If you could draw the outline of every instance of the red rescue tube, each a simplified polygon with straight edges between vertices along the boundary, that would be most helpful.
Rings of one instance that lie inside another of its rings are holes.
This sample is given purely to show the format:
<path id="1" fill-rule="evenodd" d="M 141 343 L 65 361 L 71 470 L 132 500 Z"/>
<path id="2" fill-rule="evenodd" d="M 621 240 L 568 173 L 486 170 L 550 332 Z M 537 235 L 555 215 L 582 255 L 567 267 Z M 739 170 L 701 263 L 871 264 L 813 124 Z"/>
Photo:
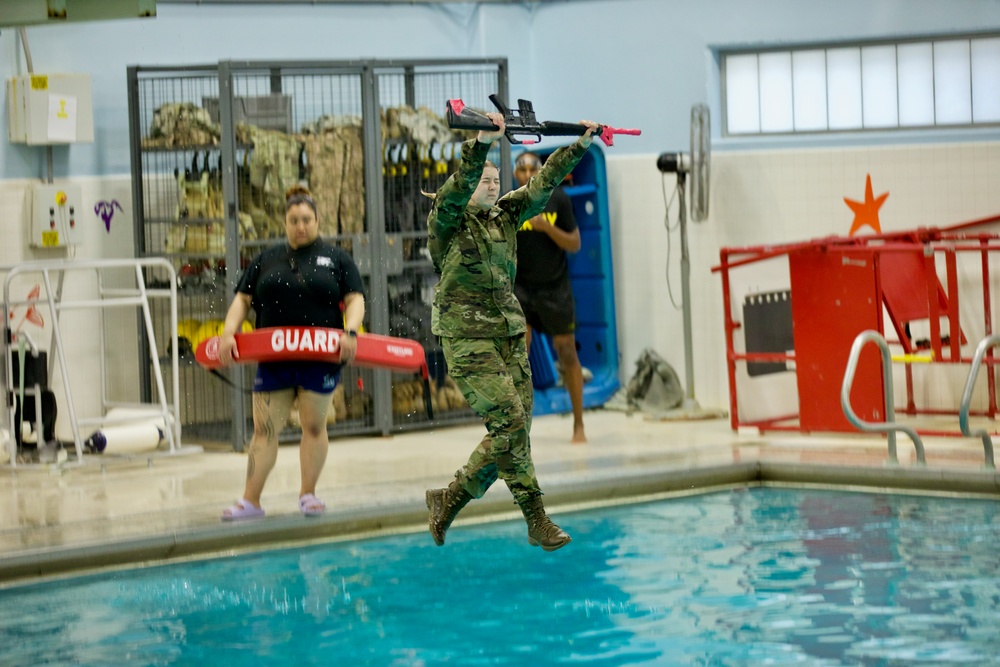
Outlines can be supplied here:
<path id="1" fill-rule="evenodd" d="M 322 327 L 273 327 L 235 334 L 237 358 L 235 363 L 250 363 L 308 360 L 340 362 L 340 338 L 345 335 L 342 330 Z M 427 369 L 424 350 L 420 344 L 408 339 L 367 333 L 357 335 L 357 349 L 353 365 L 388 369 L 400 372 L 421 372 L 426 379 Z M 195 352 L 197 362 L 208 371 L 222 367 L 219 361 L 219 337 L 211 337 L 201 342 Z"/>

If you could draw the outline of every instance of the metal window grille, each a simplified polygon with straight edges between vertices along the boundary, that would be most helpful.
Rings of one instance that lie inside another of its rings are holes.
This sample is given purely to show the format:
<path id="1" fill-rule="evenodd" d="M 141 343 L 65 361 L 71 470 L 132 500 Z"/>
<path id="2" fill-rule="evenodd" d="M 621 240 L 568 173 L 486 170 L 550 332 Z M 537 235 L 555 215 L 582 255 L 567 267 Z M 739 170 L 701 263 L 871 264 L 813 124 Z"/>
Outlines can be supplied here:
<path id="1" fill-rule="evenodd" d="M 724 134 L 731 136 L 743 136 L 850 131 L 884 131 L 941 128 L 993 127 L 1000 121 L 1000 35 L 992 34 L 843 44 L 812 44 L 790 49 L 724 50 L 720 52 Z"/>

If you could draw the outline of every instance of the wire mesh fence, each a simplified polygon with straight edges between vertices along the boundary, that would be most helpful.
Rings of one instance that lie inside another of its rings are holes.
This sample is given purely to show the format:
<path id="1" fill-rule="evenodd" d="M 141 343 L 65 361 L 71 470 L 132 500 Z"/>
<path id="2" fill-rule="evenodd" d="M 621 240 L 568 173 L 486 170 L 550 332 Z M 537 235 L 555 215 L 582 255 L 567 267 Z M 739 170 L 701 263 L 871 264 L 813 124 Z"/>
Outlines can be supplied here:
<path id="1" fill-rule="evenodd" d="M 430 311 L 436 280 L 427 250 L 426 218 L 432 201 L 421 193 L 434 193 L 456 168 L 464 135 L 450 130 L 443 117 L 445 100 L 459 97 L 472 107 L 489 108 L 488 95 L 506 90 L 505 62 L 484 63 L 278 63 L 130 69 L 130 97 L 134 163 L 138 164 L 137 254 L 170 256 L 179 274 L 179 324 L 183 426 L 195 438 L 240 441 L 251 434 L 249 397 L 235 398 L 233 390 L 195 365 L 192 352 L 202 340 L 220 333 L 237 275 L 264 248 L 284 241 L 284 193 L 295 183 L 308 187 L 315 201 L 322 237 L 352 253 L 364 276 L 370 320 L 388 322 L 386 334 L 418 340 L 424 347 L 429 361 L 434 420 L 424 411 L 424 386 L 420 378 L 394 373 L 391 380 L 392 405 L 378 405 L 377 376 L 371 370 L 345 366 L 339 388 L 332 394 L 328 423 L 331 436 L 389 428 L 400 430 L 476 418 L 446 373 L 438 342 L 430 330 Z M 366 158 L 380 160 L 381 184 L 366 178 Z M 153 312 L 158 336 L 169 328 L 169 313 Z M 253 365 L 239 366 L 243 387 L 252 386 Z M 373 79 L 375 104 L 366 107 L 365 75 Z M 227 251 L 236 246 L 239 266 L 227 266 Z M 225 188 L 226 169 L 235 174 L 235 187 Z M 240 400 L 245 424 L 234 425 Z M 377 108 L 378 118 L 365 117 L 365 108 Z M 294 428 L 285 432 L 288 439 L 299 438 Z M 489 157 L 500 165 L 499 149 Z M 150 285 L 167 277 L 149 276 Z"/>
<path id="2" fill-rule="evenodd" d="M 193 350 L 201 340 L 219 334 L 228 303 L 225 287 L 225 222 L 222 202 L 220 125 L 202 106 L 204 99 L 218 98 L 219 78 L 215 67 L 195 67 L 177 71 L 150 70 L 133 85 L 133 135 L 138 135 L 141 182 L 141 216 L 136 225 L 137 255 L 170 257 L 178 276 L 178 312 L 179 356 L 181 363 L 181 422 L 187 434 L 197 438 L 228 440 L 232 413 L 228 388 L 194 364 Z M 170 315 L 166 303 L 153 303 L 151 312 L 157 340 L 169 340 Z M 167 273 L 151 270 L 146 283 L 152 287 L 166 287 Z M 172 350 L 161 350 L 161 354 L 169 355 Z"/>
<path id="3" fill-rule="evenodd" d="M 389 313 L 389 334 L 419 341 L 425 348 L 431 373 L 431 401 L 436 421 L 468 421 L 476 417 L 453 381 L 447 374 L 439 342 L 431 331 L 431 311 L 437 279 L 427 249 L 427 219 L 433 201 L 425 194 L 433 194 L 457 168 L 461 155 L 461 141 L 475 135 L 450 130 L 443 116 L 446 99 L 458 98 L 473 106 L 487 109 L 489 95 L 499 90 L 499 72 L 495 66 L 453 66 L 388 67 L 377 71 L 379 98 L 383 123 L 383 185 L 386 232 L 390 241 L 402 255 L 401 260 L 388 275 L 386 300 Z M 399 430 L 424 427 L 431 421 L 424 408 L 424 384 L 415 378 L 394 375 L 392 385 L 393 426 Z M 499 150 L 493 149 L 490 158 L 500 165 Z"/>

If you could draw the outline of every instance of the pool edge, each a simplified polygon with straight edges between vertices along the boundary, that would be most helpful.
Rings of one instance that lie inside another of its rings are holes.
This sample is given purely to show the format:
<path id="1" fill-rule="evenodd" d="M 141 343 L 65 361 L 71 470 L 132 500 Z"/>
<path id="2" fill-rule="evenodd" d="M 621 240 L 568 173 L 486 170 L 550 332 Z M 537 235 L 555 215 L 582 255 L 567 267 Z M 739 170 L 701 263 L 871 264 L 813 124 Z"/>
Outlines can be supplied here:
<path id="1" fill-rule="evenodd" d="M 279 516 L 247 523 L 202 525 L 165 534 L 72 546 L 38 548 L 0 557 L 0 588 L 20 585 L 35 580 L 109 569 L 167 562 L 181 559 L 268 549 L 297 542 L 350 539 L 404 531 L 413 532 L 425 529 L 427 512 L 422 499 L 338 512 L 310 519 L 295 515 Z M 705 493 L 730 487 L 760 484 L 814 485 L 856 488 L 870 492 L 904 491 L 918 493 L 943 493 L 1000 498 L 1000 476 L 995 469 L 968 470 L 889 465 L 877 468 L 772 462 L 751 461 L 687 468 L 648 466 L 638 473 L 622 474 L 622 470 L 556 475 L 546 483 L 545 502 L 552 515 L 594 506 L 642 501 L 653 496 Z M 457 523 L 506 518 L 517 513 L 508 496 L 499 494 L 470 504 Z"/>

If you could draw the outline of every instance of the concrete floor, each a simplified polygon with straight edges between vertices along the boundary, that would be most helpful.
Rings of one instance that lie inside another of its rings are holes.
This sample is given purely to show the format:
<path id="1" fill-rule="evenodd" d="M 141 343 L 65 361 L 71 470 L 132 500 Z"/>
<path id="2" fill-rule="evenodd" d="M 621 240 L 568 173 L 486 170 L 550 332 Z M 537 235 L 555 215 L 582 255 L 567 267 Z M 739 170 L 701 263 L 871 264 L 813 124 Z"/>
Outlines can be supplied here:
<path id="1" fill-rule="evenodd" d="M 74 571 L 273 546 L 291 541 L 333 539 L 375 532 L 426 530 L 425 488 L 444 486 L 481 438 L 483 426 L 476 424 L 391 436 L 334 439 L 317 494 L 328 504 L 325 516 L 305 519 L 298 511 L 298 446 L 283 445 L 262 499 L 268 517 L 251 522 L 221 523 L 219 514 L 242 494 L 246 455 L 211 447 L 200 453 L 122 457 L 87 455 L 82 466 L 0 467 L 0 582 L 11 582 Z M 886 438 L 878 435 L 840 436 L 733 432 L 727 419 L 699 421 L 668 421 L 600 409 L 586 413 L 587 445 L 570 445 L 571 420 L 563 415 L 535 418 L 532 432 L 533 456 L 552 517 L 575 508 L 655 494 L 683 493 L 742 484 L 784 483 L 909 489 L 1000 497 L 1000 475 L 985 467 L 982 441 L 968 438 L 925 438 L 927 466 L 916 465 L 914 446 L 905 435 L 898 436 L 898 465 L 888 463 Z M 484 498 L 469 505 L 457 522 L 519 516 L 504 485 L 497 483 Z"/>

